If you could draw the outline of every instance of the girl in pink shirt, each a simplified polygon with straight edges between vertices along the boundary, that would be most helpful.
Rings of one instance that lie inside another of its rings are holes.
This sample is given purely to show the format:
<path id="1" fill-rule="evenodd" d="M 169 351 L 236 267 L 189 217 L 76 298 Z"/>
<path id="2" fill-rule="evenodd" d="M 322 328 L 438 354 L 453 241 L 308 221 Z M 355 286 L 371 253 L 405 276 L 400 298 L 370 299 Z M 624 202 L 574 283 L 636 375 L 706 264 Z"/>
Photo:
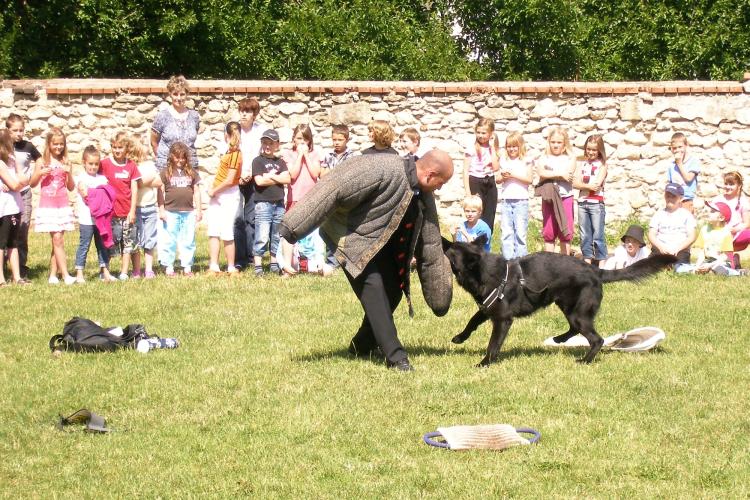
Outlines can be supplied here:
<path id="1" fill-rule="evenodd" d="M 29 183 L 32 188 L 41 183 L 39 203 L 35 213 L 35 232 L 50 232 L 52 248 L 50 263 L 50 273 L 48 281 L 51 285 L 59 283 L 57 275 L 59 271 L 66 285 L 75 283 L 76 279 L 68 273 L 64 243 L 64 232 L 74 230 L 74 215 L 68 199 L 68 191 L 73 191 L 75 186 L 67 156 L 66 138 L 61 129 L 53 126 L 47 134 L 44 152 L 41 158 L 37 162 Z"/>
<path id="2" fill-rule="evenodd" d="M 743 195 L 743 177 L 738 171 L 731 171 L 723 174 L 723 193 L 715 197 L 712 201 L 713 203 L 720 202 L 726 203 L 729 207 L 731 211 L 731 217 L 727 225 L 733 237 L 733 248 L 734 252 L 739 252 L 747 248 L 750 243 L 750 203 L 747 197 Z M 739 256 L 735 253 L 734 258 L 733 267 L 739 268 Z"/>
<path id="3" fill-rule="evenodd" d="M 320 157 L 314 147 L 312 131 L 308 125 L 300 124 L 293 130 L 293 148 L 283 153 L 282 157 L 288 168 L 291 180 L 287 193 L 286 210 L 289 211 L 315 185 L 320 177 L 321 171 Z M 282 254 L 291 256 L 294 251 L 293 245 L 282 239 L 280 243 Z M 286 275 L 296 274 L 296 270 L 288 265 L 281 270 Z"/>
<path id="4" fill-rule="evenodd" d="M 289 211 L 315 184 L 319 179 L 321 170 L 318 152 L 314 148 L 312 131 L 308 125 L 300 124 L 293 130 L 293 148 L 284 152 L 283 158 L 287 165 L 292 181 L 288 188 L 286 210 Z"/>

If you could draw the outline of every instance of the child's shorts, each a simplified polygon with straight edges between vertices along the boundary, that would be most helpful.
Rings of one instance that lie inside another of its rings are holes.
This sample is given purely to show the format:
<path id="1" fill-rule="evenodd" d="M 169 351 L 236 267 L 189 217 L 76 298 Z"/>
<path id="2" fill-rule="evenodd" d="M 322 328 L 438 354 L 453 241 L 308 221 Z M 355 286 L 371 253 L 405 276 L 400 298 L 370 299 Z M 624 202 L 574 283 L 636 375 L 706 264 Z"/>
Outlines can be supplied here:
<path id="1" fill-rule="evenodd" d="M 217 237 L 224 241 L 234 241 L 234 222 L 240 201 L 239 190 L 236 186 L 225 190 L 211 198 L 207 211 L 207 233 L 209 237 Z"/>
<path id="2" fill-rule="evenodd" d="M 158 221 L 158 207 L 155 205 L 136 207 L 136 235 L 137 247 L 146 250 L 151 250 L 157 247 Z"/>
<path id="3" fill-rule="evenodd" d="M 564 237 L 555 217 L 552 202 L 542 201 L 542 208 L 543 224 L 542 233 L 543 241 L 550 243 L 558 239 L 562 242 L 571 242 L 574 232 L 574 222 L 573 209 L 574 201 L 573 196 L 562 198 L 563 207 L 567 221 L 567 225 L 569 237 Z"/>
<path id="4" fill-rule="evenodd" d="M 21 218 L 20 214 L 13 214 L 0 217 L 0 250 L 5 250 L 11 248 L 17 248 L 17 241 Z"/>
<path id="5" fill-rule="evenodd" d="M 123 254 L 130 254 L 133 252 L 135 245 L 135 227 L 129 223 L 127 217 L 113 217 L 111 222 L 113 234 L 114 246 L 110 251 L 113 256 L 118 253 Z"/>

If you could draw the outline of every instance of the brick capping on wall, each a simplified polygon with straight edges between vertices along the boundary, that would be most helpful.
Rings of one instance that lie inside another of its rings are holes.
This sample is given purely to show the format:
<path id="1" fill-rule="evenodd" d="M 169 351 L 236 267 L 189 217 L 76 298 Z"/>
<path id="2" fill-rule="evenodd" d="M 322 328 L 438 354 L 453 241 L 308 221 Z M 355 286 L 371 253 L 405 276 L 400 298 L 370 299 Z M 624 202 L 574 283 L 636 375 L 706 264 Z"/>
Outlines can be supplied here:
<path id="1" fill-rule="evenodd" d="M 201 94 L 292 94 L 299 92 L 310 94 L 338 94 L 350 92 L 383 94 L 384 93 L 426 95 L 494 93 L 520 94 L 599 95 L 630 95 L 644 93 L 659 95 L 724 94 L 744 94 L 742 82 L 726 81 L 673 81 L 651 82 L 446 82 L 420 81 L 273 81 L 251 80 L 190 80 L 191 92 Z M 166 80 L 146 79 L 50 79 L 46 80 L 0 80 L 0 88 L 13 90 L 15 94 L 33 95 L 43 91 L 48 95 L 107 95 L 130 94 L 166 94 Z M 750 73 L 745 73 L 744 80 L 750 80 Z"/>

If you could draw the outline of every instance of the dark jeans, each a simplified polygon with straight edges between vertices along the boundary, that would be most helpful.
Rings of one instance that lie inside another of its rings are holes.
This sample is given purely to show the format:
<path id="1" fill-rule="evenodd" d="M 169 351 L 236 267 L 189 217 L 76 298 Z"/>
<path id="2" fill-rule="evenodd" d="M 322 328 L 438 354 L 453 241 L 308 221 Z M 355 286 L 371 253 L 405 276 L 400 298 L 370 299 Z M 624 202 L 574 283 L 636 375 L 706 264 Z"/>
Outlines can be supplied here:
<path id="1" fill-rule="evenodd" d="M 493 234 L 495 231 L 494 224 L 497 205 L 498 191 L 494 176 L 480 178 L 469 176 L 469 186 L 471 194 L 479 196 L 483 204 L 483 208 L 481 218 L 489 227 Z"/>
<path id="2" fill-rule="evenodd" d="M 395 363 L 407 357 L 407 353 L 398 339 L 397 332 L 392 313 L 400 303 L 402 292 L 395 257 L 386 245 L 367 265 L 360 275 L 355 279 L 345 273 L 352 287 L 364 310 L 365 314 L 361 326 L 352 340 L 354 346 L 358 352 L 367 353 L 379 345 L 389 363 Z"/>
<path id="3" fill-rule="evenodd" d="M 97 251 L 99 268 L 108 267 L 110 258 L 108 250 L 104 247 L 102 239 L 98 230 L 95 225 L 89 225 L 81 224 L 79 227 L 79 244 L 76 252 L 75 269 L 84 269 L 92 237 L 94 240 Z"/>
<path id="4" fill-rule="evenodd" d="M 243 268 L 247 267 L 248 265 L 252 266 L 253 248 L 255 237 L 255 217 L 254 184 L 240 186 L 241 199 L 235 219 L 234 224 L 235 259 L 236 267 Z"/>

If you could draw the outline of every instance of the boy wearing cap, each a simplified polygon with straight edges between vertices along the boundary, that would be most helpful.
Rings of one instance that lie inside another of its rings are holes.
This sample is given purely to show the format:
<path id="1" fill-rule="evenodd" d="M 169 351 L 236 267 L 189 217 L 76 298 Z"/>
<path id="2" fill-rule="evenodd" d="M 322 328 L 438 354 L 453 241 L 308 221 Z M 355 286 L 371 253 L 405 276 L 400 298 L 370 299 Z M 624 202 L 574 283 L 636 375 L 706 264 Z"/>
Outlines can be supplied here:
<path id="1" fill-rule="evenodd" d="M 733 236 L 727 224 L 731 217 L 731 209 L 726 203 L 718 202 L 705 204 L 711 210 L 708 216 L 708 224 L 702 227 L 694 246 L 698 249 L 697 260 L 695 266 L 695 273 L 700 274 L 711 272 L 718 274 L 735 276 L 741 273 L 731 267 L 733 255 Z"/>
<path id="2" fill-rule="evenodd" d="M 277 275 L 280 271 L 276 257 L 279 241 L 278 227 L 285 213 L 284 202 L 284 185 L 290 184 L 291 178 L 284 160 L 276 157 L 279 147 L 279 135 L 274 129 L 268 129 L 261 135 L 261 154 L 252 161 L 252 175 L 256 186 L 255 197 L 255 238 L 253 252 L 254 267 L 256 276 L 263 276 L 262 258 L 268 246 L 270 251 L 270 270 Z"/>
<path id="3" fill-rule="evenodd" d="M 643 228 L 639 225 L 630 225 L 626 232 L 621 238 L 622 245 L 618 246 L 614 252 L 614 256 L 609 258 L 602 268 L 612 270 L 625 268 L 649 256 L 649 251 L 645 243 L 644 232 Z"/>
<path id="4" fill-rule="evenodd" d="M 681 206 L 684 193 L 682 185 L 674 183 L 668 183 L 665 189 L 665 208 L 656 212 L 650 221 L 648 238 L 652 246 L 652 254 L 668 254 L 675 255 L 678 259 L 674 269 L 679 273 L 681 265 L 690 263 L 690 247 L 696 238 L 696 221 L 692 214 Z"/>

